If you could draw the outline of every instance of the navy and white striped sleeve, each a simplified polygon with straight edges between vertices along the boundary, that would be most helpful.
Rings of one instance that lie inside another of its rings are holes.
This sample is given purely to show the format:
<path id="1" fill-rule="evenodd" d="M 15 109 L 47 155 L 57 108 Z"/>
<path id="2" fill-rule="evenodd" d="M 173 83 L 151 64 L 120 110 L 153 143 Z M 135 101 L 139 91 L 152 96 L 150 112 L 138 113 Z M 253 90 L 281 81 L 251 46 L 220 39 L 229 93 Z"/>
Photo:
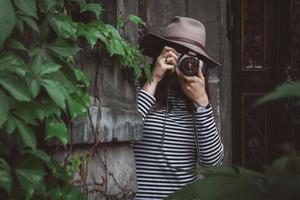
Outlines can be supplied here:
<path id="1" fill-rule="evenodd" d="M 137 103 L 138 101 L 138 111 L 141 113 L 143 121 L 144 121 L 150 109 L 155 102 L 155 97 L 149 94 L 149 93 L 142 89 L 141 88 L 138 92 Z"/>
<path id="2" fill-rule="evenodd" d="M 206 167 L 213 166 L 218 166 L 222 164 L 223 163 L 224 155 L 224 150 L 223 145 L 216 126 L 213 114 L 213 110 L 211 106 L 209 106 L 209 107 L 201 111 L 197 112 L 195 112 L 195 114 L 197 129 L 199 148 L 199 158 L 202 165 Z"/>

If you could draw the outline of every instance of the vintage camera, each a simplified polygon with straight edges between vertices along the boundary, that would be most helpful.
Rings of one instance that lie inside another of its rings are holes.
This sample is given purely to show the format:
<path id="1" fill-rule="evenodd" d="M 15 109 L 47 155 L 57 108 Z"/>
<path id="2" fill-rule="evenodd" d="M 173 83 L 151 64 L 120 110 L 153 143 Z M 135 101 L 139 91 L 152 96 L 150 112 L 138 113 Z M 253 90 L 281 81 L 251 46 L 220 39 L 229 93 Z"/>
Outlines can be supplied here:
<path id="1" fill-rule="evenodd" d="M 178 59 L 178 63 L 177 65 L 179 69 L 184 75 L 189 76 L 194 76 L 198 74 L 199 67 L 203 68 L 203 61 L 198 58 L 196 53 L 190 51 L 186 53 L 182 53 L 179 57 Z M 203 70 L 202 68 L 201 70 Z"/>

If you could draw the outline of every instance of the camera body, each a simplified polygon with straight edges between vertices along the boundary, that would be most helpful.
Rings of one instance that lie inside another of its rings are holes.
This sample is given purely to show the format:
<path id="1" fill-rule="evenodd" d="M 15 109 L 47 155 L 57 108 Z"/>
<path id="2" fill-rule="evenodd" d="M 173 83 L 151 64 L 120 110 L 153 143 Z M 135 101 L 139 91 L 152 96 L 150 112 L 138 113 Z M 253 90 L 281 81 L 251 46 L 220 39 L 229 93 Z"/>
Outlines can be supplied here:
<path id="1" fill-rule="evenodd" d="M 187 76 L 196 76 L 200 67 L 203 68 L 203 61 L 200 59 L 199 58 L 196 53 L 189 51 L 190 52 L 183 53 L 179 56 L 177 66 L 182 73 Z"/>

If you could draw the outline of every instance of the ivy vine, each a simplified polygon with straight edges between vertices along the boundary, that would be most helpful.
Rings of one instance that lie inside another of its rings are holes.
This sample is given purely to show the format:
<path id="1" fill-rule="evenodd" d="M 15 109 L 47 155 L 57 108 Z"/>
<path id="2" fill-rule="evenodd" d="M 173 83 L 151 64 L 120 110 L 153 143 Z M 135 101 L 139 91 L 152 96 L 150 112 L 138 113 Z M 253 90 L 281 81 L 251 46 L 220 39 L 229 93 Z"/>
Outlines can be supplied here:
<path id="1" fill-rule="evenodd" d="M 94 3 L 89 3 L 83 0 L 0 0 L 0 125 L 0 197 L 16 199 L 85 199 L 78 188 L 73 187 L 69 184 L 72 177 L 70 171 L 74 171 L 74 162 L 69 168 L 61 165 L 54 161 L 48 149 L 50 141 L 58 141 L 63 147 L 68 148 L 69 132 L 68 124 L 77 117 L 85 116 L 90 102 L 88 93 L 89 81 L 83 72 L 76 68 L 75 57 L 80 51 L 84 51 L 84 44 L 88 44 L 91 49 L 97 48 L 97 43 L 101 43 L 110 56 L 118 60 L 122 66 L 133 70 L 137 79 L 141 76 L 140 65 L 144 64 L 148 70 L 149 65 L 145 64 L 144 58 L 137 48 L 122 38 L 117 29 L 129 21 L 137 24 L 146 25 L 139 17 L 132 15 L 119 19 L 117 28 L 104 23 L 101 18 L 102 5 Z M 88 13 L 88 20 L 76 21 L 73 17 L 74 12 L 79 14 Z"/>

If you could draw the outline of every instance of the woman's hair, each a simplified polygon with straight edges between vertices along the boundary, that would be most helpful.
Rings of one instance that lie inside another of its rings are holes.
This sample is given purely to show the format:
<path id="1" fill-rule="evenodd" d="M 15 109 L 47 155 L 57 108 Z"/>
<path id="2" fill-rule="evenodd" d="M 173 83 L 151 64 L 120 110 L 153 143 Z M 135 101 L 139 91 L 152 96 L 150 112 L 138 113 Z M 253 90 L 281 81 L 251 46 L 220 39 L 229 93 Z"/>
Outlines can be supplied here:
<path id="1" fill-rule="evenodd" d="M 155 104 L 152 106 L 151 110 L 158 111 L 164 109 L 166 109 L 167 105 L 168 98 L 167 97 L 168 90 L 170 87 L 174 89 L 175 89 L 177 97 L 183 99 L 188 107 L 189 111 L 193 109 L 193 105 L 192 102 L 185 94 L 182 90 L 179 84 L 175 86 L 170 85 L 170 81 L 172 81 L 172 75 L 167 73 L 164 77 L 159 83 L 156 89 L 154 96 L 156 100 Z M 207 68 L 205 68 L 203 74 L 205 78 L 205 89 L 209 99 L 210 99 L 208 84 L 208 80 L 207 78 L 209 74 Z M 143 76 L 140 81 L 140 85 L 142 86 L 148 81 L 145 76 Z M 154 58 L 151 67 L 152 70 L 154 66 L 157 58 Z"/>

